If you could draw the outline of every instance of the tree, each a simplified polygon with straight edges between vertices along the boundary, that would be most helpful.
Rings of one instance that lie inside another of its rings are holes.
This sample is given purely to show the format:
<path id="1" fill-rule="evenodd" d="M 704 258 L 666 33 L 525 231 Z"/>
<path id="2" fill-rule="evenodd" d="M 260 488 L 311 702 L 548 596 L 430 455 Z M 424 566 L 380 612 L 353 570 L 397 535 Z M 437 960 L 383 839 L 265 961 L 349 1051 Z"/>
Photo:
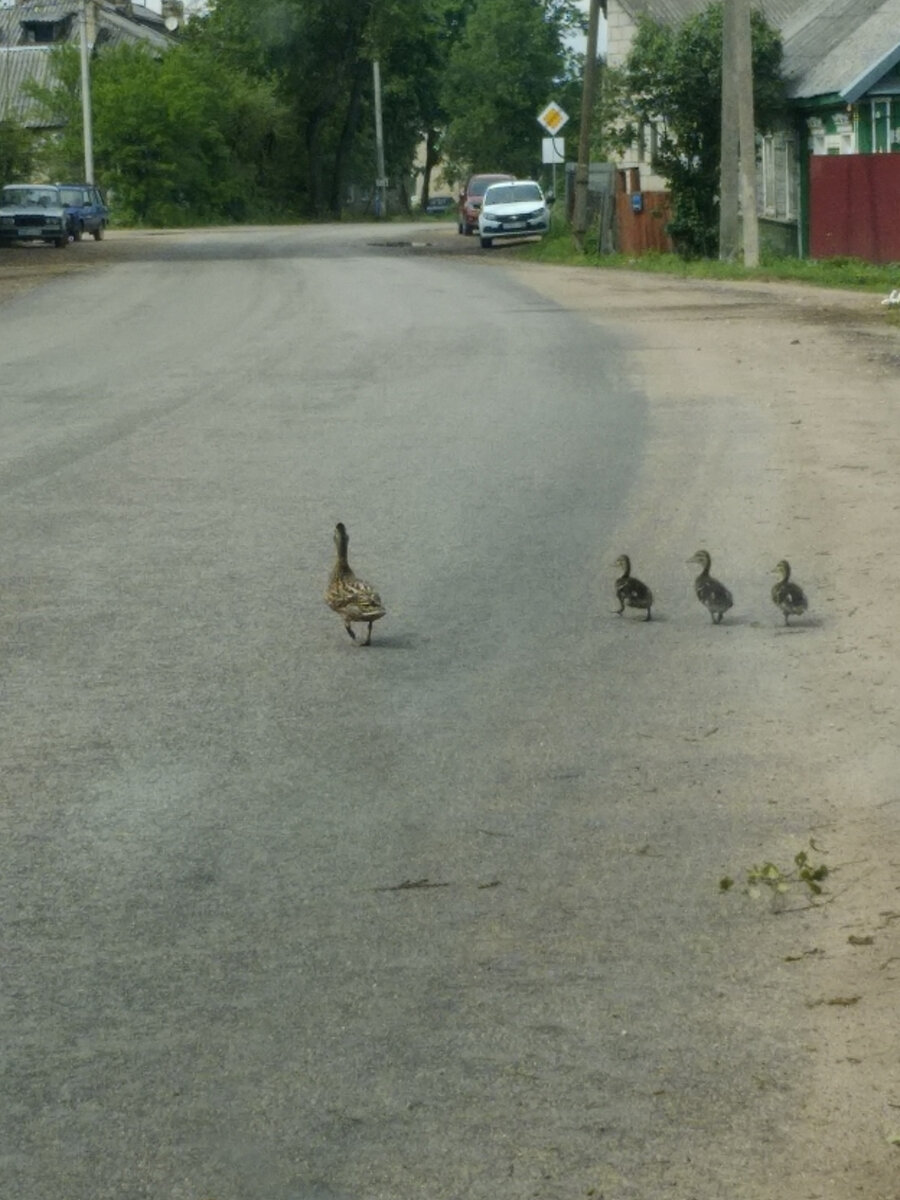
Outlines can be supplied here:
<path id="1" fill-rule="evenodd" d="M 201 46 L 188 41 L 159 56 L 140 43 L 106 48 L 92 63 L 92 107 L 95 163 L 99 182 L 115 191 L 117 209 L 124 219 L 145 223 L 180 224 L 205 220 L 248 219 L 279 207 L 271 202 L 272 138 L 285 117 L 269 87 L 235 68 L 227 69 Z M 42 166 L 52 178 L 81 178 L 83 161 L 79 58 L 76 47 L 68 45 L 53 50 L 54 83 L 31 89 L 37 102 L 64 121 L 60 135 L 45 148 Z"/>
<path id="2" fill-rule="evenodd" d="M 715 256 L 718 242 L 717 198 L 720 161 L 722 38 L 723 9 L 719 1 L 674 28 L 642 16 L 623 74 L 623 121 L 617 134 L 620 149 L 638 140 L 647 126 L 655 127 L 658 141 L 652 160 L 653 169 L 667 180 L 672 194 L 673 218 L 668 229 L 679 252 L 686 257 Z M 756 10 L 751 19 L 756 129 L 767 133 L 784 111 L 784 87 L 780 71 L 782 52 L 780 36 Z"/>
<path id="3" fill-rule="evenodd" d="M 522 175 L 532 174 L 539 160 L 540 131 L 535 118 L 556 89 L 571 78 L 574 61 L 565 44 L 565 33 L 581 25 L 581 17 L 566 0 L 478 0 L 460 39 L 451 51 L 440 97 L 448 119 L 444 146 L 447 159 L 459 175 L 467 171 L 503 170 Z"/>
<path id="4" fill-rule="evenodd" d="M 33 154 L 33 136 L 30 130 L 11 117 L 0 119 L 0 181 L 4 182 L 26 177 L 32 172 Z"/>

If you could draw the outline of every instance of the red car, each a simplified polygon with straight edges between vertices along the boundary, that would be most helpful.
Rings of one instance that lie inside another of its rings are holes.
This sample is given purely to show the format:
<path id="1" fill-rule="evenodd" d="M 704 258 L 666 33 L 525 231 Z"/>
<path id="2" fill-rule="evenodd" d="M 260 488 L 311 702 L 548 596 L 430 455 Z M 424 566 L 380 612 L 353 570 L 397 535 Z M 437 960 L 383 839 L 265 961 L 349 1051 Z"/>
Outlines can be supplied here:
<path id="1" fill-rule="evenodd" d="M 459 196 L 458 213 L 458 233 L 471 236 L 478 227 L 478 218 L 484 193 L 491 184 L 515 180 L 514 174 L 495 174 L 475 174 L 469 177 Z"/>

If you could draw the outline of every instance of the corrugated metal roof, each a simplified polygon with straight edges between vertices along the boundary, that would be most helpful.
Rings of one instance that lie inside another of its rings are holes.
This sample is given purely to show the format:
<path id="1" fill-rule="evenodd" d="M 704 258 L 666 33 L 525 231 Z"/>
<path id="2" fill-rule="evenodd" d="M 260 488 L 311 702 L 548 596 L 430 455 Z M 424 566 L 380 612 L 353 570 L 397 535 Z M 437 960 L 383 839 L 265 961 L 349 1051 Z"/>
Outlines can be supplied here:
<path id="1" fill-rule="evenodd" d="M 635 20 L 642 15 L 647 15 L 666 24 L 676 24 L 708 7 L 710 0 L 618 0 L 619 6 Z M 751 0 L 752 7 L 763 11 L 768 21 L 777 28 L 781 28 L 803 8 L 808 6 L 809 0 Z"/>
<path id="2" fill-rule="evenodd" d="M 79 36 L 78 16 L 80 5 L 73 0 L 27 0 L 25 4 L 0 6 L 0 45 L 16 46 L 35 45 L 28 32 L 35 22 L 59 23 L 71 18 L 65 41 L 76 41 Z M 143 41 L 158 49 L 164 49 L 172 44 L 172 37 L 165 29 L 163 17 L 140 4 L 133 4 L 126 8 L 118 8 L 110 3 L 99 3 L 93 6 L 97 29 L 106 31 L 106 44 L 116 44 L 122 41 Z"/>
<path id="3" fill-rule="evenodd" d="M 24 85 L 32 81 L 42 86 L 52 84 L 50 46 L 39 46 L 17 47 L 0 46 L 0 117 L 10 117 L 31 128 L 49 128 L 63 125 L 64 121 L 50 117 L 39 117 L 35 115 L 34 102 L 24 91 Z"/>
<path id="4" fill-rule="evenodd" d="M 19 24 L 38 23 L 55 23 L 77 14 L 79 8 L 73 3 L 61 3 L 48 0 L 31 0 L 31 2 L 23 3 L 16 7 L 15 11 Z"/>
<path id="5" fill-rule="evenodd" d="M 900 0 L 808 0 L 804 10 L 784 26 L 784 70 L 788 83 L 788 94 L 794 98 L 808 98 L 836 93 L 849 103 L 857 99 L 900 60 Z"/>
<path id="6" fill-rule="evenodd" d="M 783 70 L 788 83 L 788 94 L 795 100 L 838 93 L 845 102 L 854 102 L 900 62 L 900 0 L 751 0 L 752 6 L 762 10 L 770 23 L 781 30 L 784 49 Z M 677 24 L 707 7 L 709 0 L 618 0 L 619 7 L 634 19 L 645 14 L 667 24 Z"/>
<path id="7" fill-rule="evenodd" d="M 28 0 L 24 4 L 0 7 L 0 116 L 9 115 L 31 128 L 59 127 L 65 121 L 37 115 L 33 100 L 23 91 L 26 82 L 33 81 L 43 86 L 52 84 L 51 59 L 52 44 L 35 44 L 30 38 L 29 30 L 35 21 L 58 23 L 77 16 L 78 4 L 73 0 Z M 131 14 L 110 4 L 102 3 L 95 6 L 96 28 L 96 46 L 141 42 L 161 51 L 172 44 L 172 39 L 163 28 L 162 17 L 141 5 L 131 5 Z M 63 41 L 76 42 L 80 36 L 78 20 L 71 19 Z"/>

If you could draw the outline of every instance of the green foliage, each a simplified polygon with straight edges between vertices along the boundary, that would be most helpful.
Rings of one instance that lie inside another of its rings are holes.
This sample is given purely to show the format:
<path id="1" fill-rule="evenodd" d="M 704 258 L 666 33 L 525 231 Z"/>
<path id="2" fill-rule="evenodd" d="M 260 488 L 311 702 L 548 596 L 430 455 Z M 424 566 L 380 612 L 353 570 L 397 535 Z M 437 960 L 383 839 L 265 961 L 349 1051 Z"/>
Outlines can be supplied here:
<path id="1" fill-rule="evenodd" d="M 28 178 L 32 171 L 34 156 L 33 137 L 30 131 L 13 119 L 8 118 L 0 120 L 0 183 Z"/>
<path id="2" fill-rule="evenodd" d="M 371 191 L 376 175 L 373 60 L 381 65 L 385 171 L 402 196 L 412 178 L 418 145 L 427 141 L 425 177 L 444 156 L 444 131 L 451 129 L 458 162 L 501 160 L 517 173 L 528 173 L 537 163 L 540 133 L 535 114 L 552 95 L 575 115 L 580 86 L 562 35 L 580 19 L 572 0 L 212 0 L 209 10 L 189 21 L 177 43 L 163 53 L 132 45 L 105 46 L 94 55 L 91 65 L 95 172 L 100 183 L 114 191 L 117 219 L 147 223 L 191 223 L 281 215 L 340 216 L 352 187 Z M 79 58 L 74 46 L 53 50 L 54 82 L 31 93 L 62 131 L 43 148 L 40 166 L 52 178 L 80 178 L 84 170 Z"/>
<path id="3" fill-rule="evenodd" d="M 824 863 L 814 864 L 806 851 L 802 850 L 795 855 L 792 869 L 784 870 L 771 861 L 752 866 L 747 872 L 747 894 L 756 899 L 767 893 L 772 901 L 773 907 L 777 909 L 789 893 L 798 888 L 805 891 L 813 898 L 820 896 L 824 890 L 822 884 L 830 872 Z M 734 880 L 726 875 L 719 882 L 720 891 L 728 891 L 734 886 Z"/>
<path id="4" fill-rule="evenodd" d="M 721 135 L 721 76 L 723 7 L 718 1 L 673 29 L 642 16 L 624 72 L 625 120 L 617 135 L 621 147 L 637 141 L 650 124 L 657 130 L 657 144 L 652 163 L 654 169 L 666 179 L 672 194 L 674 216 L 668 230 L 680 253 L 686 257 L 713 256 L 718 248 L 718 189 Z M 757 10 L 751 18 L 756 129 L 768 132 L 784 110 L 784 90 L 780 72 L 782 49 L 779 35 Z"/>
<path id="5" fill-rule="evenodd" d="M 749 268 L 738 262 L 723 262 L 716 259 L 690 259 L 657 251 L 649 251 L 640 255 L 600 254 L 595 246 L 583 253 L 574 249 L 569 228 L 551 226 L 551 233 L 540 242 L 524 244 L 516 250 L 517 255 L 532 261 L 570 265 L 581 264 L 597 268 L 665 274 L 685 278 L 725 280 L 794 281 L 816 286 L 890 293 L 900 276 L 900 264 L 875 264 L 862 260 L 840 257 L 817 260 L 763 254 L 759 267 Z M 898 309 L 884 308 L 880 314 L 886 324 L 900 320 Z"/>
<path id="6" fill-rule="evenodd" d="M 179 224 L 216 220 L 242 220 L 265 212 L 271 207 L 274 139 L 287 117 L 268 86 L 237 69 L 226 69 L 203 45 L 189 40 L 160 57 L 141 45 L 126 44 L 105 50 L 92 64 L 92 105 L 95 170 L 100 183 L 114 192 L 117 217 L 126 223 Z M 52 51 L 56 84 L 32 92 L 46 110 L 66 117 L 63 133 L 44 152 L 43 168 L 53 178 L 81 178 L 83 171 L 83 136 L 78 55 L 74 47 L 64 46 Z"/>
<path id="7" fill-rule="evenodd" d="M 217 0 L 208 15 L 196 24 L 192 36 L 208 45 L 222 62 L 266 81 L 290 116 L 290 128 L 282 131 L 282 158 L 296 206 L 307 214 L 339 216 L 350 184 L 359 181 L 370 187 L 375 178 L 373 58 L 381 65 L 386 174 L 396 184 L 411 178 L 413 156 L 420 137 L 439 123 L 435 77 L 440 71 L 447 32 L 475 0 Z"/>
<path id="8" fill-rule="evenodd" d="M 540 129 L 535 116 L 572 75 L 572 61 L 567 55 L 563 36 L 578 20 L 571 5 L 550 0 L 479 0 L 467 21 L 463 34 L 451 52 L 441 92 L 442 103 L 448 119 L 445 141 L 446 157 L 457 175 L 467 171 L 506 170 L 523 176 L 534 172 L 540 161 Z"/>

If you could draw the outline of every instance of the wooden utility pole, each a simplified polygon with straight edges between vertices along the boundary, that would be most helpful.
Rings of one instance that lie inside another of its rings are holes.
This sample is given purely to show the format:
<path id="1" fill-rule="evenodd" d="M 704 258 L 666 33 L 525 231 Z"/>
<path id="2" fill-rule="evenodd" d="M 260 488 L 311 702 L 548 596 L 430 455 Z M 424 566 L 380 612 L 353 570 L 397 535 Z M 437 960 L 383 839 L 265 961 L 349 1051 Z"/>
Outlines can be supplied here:
<path id="1" fill-rule="evenodd" d="M 373 80 L 376 150 L 376 217 L 385 218 L 387 214 L 387 180 L 385 176 L 384 144 L 382 114 L 382 91 L 381 84 L 380 63 L 379 59 L 373 59 Z"/>
<path id="2" fill-rule="evenodd" d="M 723 20 L 722 73 L 722 113 L 719 199 L 720 203 L 719 256 L 723 260 L 732 260 L 737 256 L 739 243 L 743 245 L 743 261 L 746 266 L 758 266 L 759 246 L 756 200 L 756 158 L 750 10 L 748 0 L 725 0 Z M 741 219 L 737 219 L 739 196 Z"/>
<path id="3" fill-rule="evenodd" d="M 86 183 L 93 184 L 94 178 L 91 90 L 90 83 L 90 48 L 88 42 L 88 27 L 87 0 L 81 0 L 79 18 L 80 40 L 80 60 L 83 126 L 84 178 Z"/>
<path id="4" fill-rule="evenodd" d="M 599 31 L 599 17 L 602 5 L 605 14 L 605 0 L 590 0 L 588 32 L 584 71 L 578 157 L 575 174 L 573 221 L 573 235 L 578 251 L 584 251 L 584 240 L 587 228 L 589 169 L 591 130 L 596 86 Z"/>
<path id="5" fill-rule="evenodd" d="M 732 262 L 738 254 L 739 232 L 738 182 L 739 168 L 739 147 L 737 85 L 735 70 L 736 10 L 732 0 L 725 0 L 723 15 L 720 160 L 719 199 L 719 260 Z"/>
<path id="6" fill-rule="evenodd" d="M 733 0 L 737 9 L 738 33 L 735 68 L 738 92 L 738 126 L 740 150 L 740 168 L 743 257 L 745 266 L 754 267 L 759 264 L 759 242 L 756 185 L 756 151 L 752 60 L 752 36 L 749 0 Z"/>

